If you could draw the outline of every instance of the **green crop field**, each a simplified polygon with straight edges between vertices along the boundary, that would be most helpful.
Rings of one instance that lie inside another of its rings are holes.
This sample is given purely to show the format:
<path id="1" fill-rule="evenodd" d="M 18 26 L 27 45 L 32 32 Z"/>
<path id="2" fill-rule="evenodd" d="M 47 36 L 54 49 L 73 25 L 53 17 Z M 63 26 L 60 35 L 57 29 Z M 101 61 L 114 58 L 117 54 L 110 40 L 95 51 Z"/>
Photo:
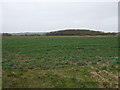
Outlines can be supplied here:
<path id="1" fill-rule="evenodd" d="M 10 36 L 6 37 L 3 37 L 2 42 L 2 57 L 3 79 L 2 84 L 3 82 L 3 88 L 117 88 L 118 86 L 118 46 L 118 38 L 116 37 L 84 37 L 74 36 L 76 37 L 68 36 L 69 37 L 61 36 L 17 36 Z"/>

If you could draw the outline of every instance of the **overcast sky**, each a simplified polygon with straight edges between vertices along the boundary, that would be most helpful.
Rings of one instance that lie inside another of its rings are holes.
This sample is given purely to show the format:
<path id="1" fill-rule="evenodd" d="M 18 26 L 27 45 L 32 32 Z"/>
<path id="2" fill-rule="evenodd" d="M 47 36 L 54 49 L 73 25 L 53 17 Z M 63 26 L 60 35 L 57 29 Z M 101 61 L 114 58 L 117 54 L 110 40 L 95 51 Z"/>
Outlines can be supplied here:
<path id="1" fill-rule="evenodd" d="M 79 29 L 90 29 L 103 31 L 108 32 L 117 32 L 118 30 L 118 3 L 116 2 L 38 2 L 40 3 L 36 2 L 13 2 L 9 3 L 3 3 L 2 6 L 2 32 L 41 32 L 54 31 L 64 29 L 74 29 L 72 28 Z"/>

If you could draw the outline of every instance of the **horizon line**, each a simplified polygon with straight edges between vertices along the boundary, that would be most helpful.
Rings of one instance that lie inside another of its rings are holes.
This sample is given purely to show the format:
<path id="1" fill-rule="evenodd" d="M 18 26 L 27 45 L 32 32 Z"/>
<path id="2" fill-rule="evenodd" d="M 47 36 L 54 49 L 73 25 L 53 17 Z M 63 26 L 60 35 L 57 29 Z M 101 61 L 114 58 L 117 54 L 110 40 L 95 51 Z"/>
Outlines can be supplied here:
<path id="1" fill-rule="evenodd" d="M 117 31 L 110 31 L 98 30 L 85 28 L 64 28 L 66 29 L 61 29 L 48 31 L 29 31 L 17 32 L 2 32 L 4 31 L 0 32 L 1 33 L 38 33 L 42 32 L 40 33 L 44 32 L 48 33 L 46 32 L 52 32 L 64 30 L 87 30 L 94 31 L 98 31 L 106 33 L 110 33 L 108 32 L 112 33 L 117 32 L 115 33 L 120 32 L 119 30 Z"/>

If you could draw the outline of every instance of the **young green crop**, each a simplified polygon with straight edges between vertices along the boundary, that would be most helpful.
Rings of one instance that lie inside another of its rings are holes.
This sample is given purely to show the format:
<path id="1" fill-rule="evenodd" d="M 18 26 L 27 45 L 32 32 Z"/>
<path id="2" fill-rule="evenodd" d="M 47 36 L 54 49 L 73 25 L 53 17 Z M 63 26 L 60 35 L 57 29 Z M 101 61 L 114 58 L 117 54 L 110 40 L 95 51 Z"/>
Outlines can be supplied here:
<path id="1" fill-rule="evenodd" d="M 12 36 L 10 37 L 3 37 L 2 44 L 2 60 L 3 58 L 2 64 L 3 72 L 5 75 L 3 80 L 4 86 L 2 87 L 22 87 L 27 88 L 21 82 L 22 79 L 24 83 L 27 79 L 29 83 L 30 84 L 26 84 L 26 86 L 31 87 L 39 87 L 39 86 L 44 88 L 49 87 L 54 87 L 58 88 L 63 87 L 63 88 L 68 87 L 75 87 L 79 88 L 92 87 L 117 87 L 117 81 L 108 80 L 110 76 L 113 79 L 117 80 L 117 67 L 118 63 L 117 62 L 119 57 L 118 56 L 118 38 L 116 37 L 77 37 L 79 36 L 74 37 L 50 36 L 24 36 L 16 37 Z M 9 73 L 11 75 L 11 71 L 17 73 L 14 81 L 14 75 L 9 77 Z M 109 73 L 109 77 L 103 74 L 106 74 Z M 22 73 L 22 78 L 21 75 L 18 73 Z M 106 81 L 101 81 L 104 79 Z M 47 82 L 45 84 L 45 81 L 49 81 Z M 10 80 L 13 79 L 13 82 Z M 27 78 L 26 80 L 23 78 Z M 41 73 L 43 74 L 38 74 Z M 30 82 L 33 81 L 35 82 Z"/>
<path id="2" fill-rule="evenodd" d="M 21 66 L 25 66 L 25 68 L 36 68 L 43 69 L 54 68 L 59 66 L 79 65 L 85 65 L 89 63 L 94 64 L 95 64 L 99 61 L 101 61 L 100 63 L 105 60 L 114 60 L 115 57 L 118 57 L 118 42 L 117 37 L 3 37 L 3 43 L 2 41 L 3 47 L 3 68 L 8 68 L 6 67 L 8 64 L 9 68 L 19 68 L 21 64 Z M 9 62 L 6 64 L 4 63 Z M 13 63 L 14 65 L 11 64 Z"/>

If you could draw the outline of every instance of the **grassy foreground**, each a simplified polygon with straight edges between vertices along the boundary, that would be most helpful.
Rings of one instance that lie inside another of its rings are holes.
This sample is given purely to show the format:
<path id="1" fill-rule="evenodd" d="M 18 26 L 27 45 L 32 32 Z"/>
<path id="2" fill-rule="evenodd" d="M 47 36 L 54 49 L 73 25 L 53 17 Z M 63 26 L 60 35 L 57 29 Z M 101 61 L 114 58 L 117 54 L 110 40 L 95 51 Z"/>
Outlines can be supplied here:
<path id="1" fill-rule="evenodd" d="M 2 61 L 3 67 L 3 88 L 117 88 L 118 86 L 118 54 L 118 38 L 116 37 L 38 37 L 26 37 L 22 36 L 24 37 L 3 37 L 2 46 L 3 44 L 3 63 Z"/>

